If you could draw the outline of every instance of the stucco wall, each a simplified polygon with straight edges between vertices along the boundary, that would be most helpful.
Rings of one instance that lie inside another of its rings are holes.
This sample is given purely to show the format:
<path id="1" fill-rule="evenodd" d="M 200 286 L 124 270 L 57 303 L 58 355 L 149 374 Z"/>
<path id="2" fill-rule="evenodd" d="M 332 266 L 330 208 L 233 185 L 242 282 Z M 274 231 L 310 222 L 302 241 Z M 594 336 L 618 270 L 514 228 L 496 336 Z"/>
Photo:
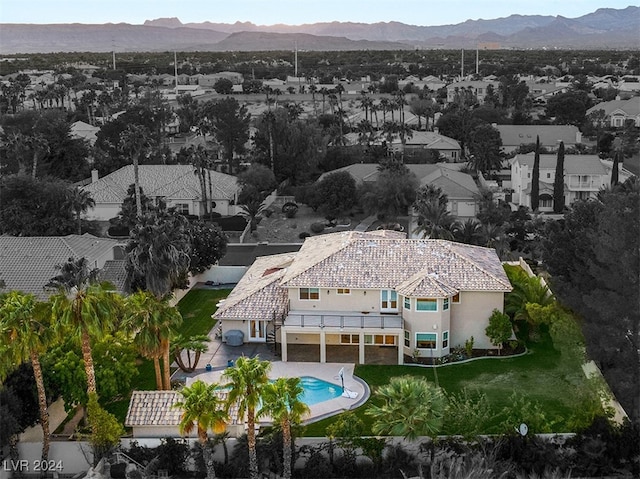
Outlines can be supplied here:
<path id="1" fill-rule="evenodd" d="M 460 346 L 464 346 L 465 341 L 474 336 L 474 348 L 481 349 L 495 349 L 485 334 L 485 330 L 488 325 L 488 319 L 492 313 L 493 309 L 497 309 L 502 312 L 503 310 L 503 300 L 504 294 L 501 292 L 461 292 L 459 304 L 452 304 L 451 316 L 452 315 L 450 339 L 450 343 L 451 347 Z"/>
<path id="2" fill-rule="evenodd" d="M 319 300 L 299 300 L 299 288 L 289 288 L 290 310 L 329 311 L 367 311 L 376 312 L 380 311 L 381 294 L 379 290 L 351 290 L 350 294 L 338 295 L 336 289 L 319 288 Z"/>

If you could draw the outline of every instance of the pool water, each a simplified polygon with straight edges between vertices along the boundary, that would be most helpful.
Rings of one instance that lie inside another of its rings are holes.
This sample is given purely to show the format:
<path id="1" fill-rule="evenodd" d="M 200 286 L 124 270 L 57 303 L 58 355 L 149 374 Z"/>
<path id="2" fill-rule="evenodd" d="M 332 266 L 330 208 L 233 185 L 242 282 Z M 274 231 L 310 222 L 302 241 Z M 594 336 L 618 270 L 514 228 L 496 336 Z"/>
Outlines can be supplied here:
<path id="1" fill-rule="evenodd" d="M 303 376 L 299 379 L 304 390 L 300 400 L 310 406 L 329 400 L 340 397 L 342 393 L 342 389 L 340 385 L 335 384 L 310 376 Z"/>

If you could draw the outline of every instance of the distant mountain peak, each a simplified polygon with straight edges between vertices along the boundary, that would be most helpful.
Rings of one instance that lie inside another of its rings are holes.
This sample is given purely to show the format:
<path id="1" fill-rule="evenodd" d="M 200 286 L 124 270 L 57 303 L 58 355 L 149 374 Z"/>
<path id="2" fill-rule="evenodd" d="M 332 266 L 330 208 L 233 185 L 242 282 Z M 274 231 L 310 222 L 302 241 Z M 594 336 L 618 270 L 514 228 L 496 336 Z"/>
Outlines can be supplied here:
<path id="1" fill-rule="evenodd" d="M 183 26 L 182 22 L 176 17 L 172 17 L 168 18 L 161 18 L 150 20 L 146 20 L 144 23 L 145 26 L 150 26 L 170 28 L 178 28 Z"/>

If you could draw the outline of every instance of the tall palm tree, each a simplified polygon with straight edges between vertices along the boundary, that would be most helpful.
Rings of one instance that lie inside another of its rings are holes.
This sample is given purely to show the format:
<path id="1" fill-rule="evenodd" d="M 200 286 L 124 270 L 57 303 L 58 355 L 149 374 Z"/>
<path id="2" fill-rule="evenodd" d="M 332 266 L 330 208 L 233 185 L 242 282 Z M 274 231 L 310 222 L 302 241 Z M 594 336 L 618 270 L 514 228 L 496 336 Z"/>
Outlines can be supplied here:
<path id="1" fill-rule="evenodd" d="M 58 291 L 51 296 L 53 318 L 55 319 L 55 328 L 62 334 L 70 334 L 80 337 L 83 357 L 87 379 L 87 393 L 97 393 L 94 366 L 92 352 L 92 339 L 101 338 L 105 333 L 115 329 L 121 306 L 121 297 L 115 293 L 113 285 L 105 282 L 97 282 L 97 269 L 90 270 L 86 258 L 75 259 L 71 257 L 66 263 L 56 266 L 61 273 L 50 280 L 47 286 Z"/>
<path id="2" fill-rule="evenodd" d="M 128 282 L 131 289 L 136 279 L 142 279 L 144 283 L 144 289 L 150 291 L 159 299 L 168 295 L 186 276 L 190 261 L 189 253 L 191 246 L 191 239 L 188 220 L 181 215 L 158 212 L 143 216 L 131 232 L 131 238 L 126 249 L 128 254 L 127 261 Z"/>
<path id="3" fill-rule="evenodd" d="M 194 173 L 198 178 L 200 185 L 204 215 L 206 216 L 209 211 L 209 204 L 207 190 L 207 182 L 209 169 L 212 165 L 212 163 L 207 152 L 201 144 L 196 147 L 192 146 L 187 150 L 189 161 L 194 168 Z"/>
<path id="4" fill-rule="evenodd" d="M 137 291 L 129 296 L 126 300 L 126 309 L 123 319 L 123 326 L 134 334 L 134 343 L 143 356 L 153 360 L 157 389 L 171 390 L 170 379 L 170 338 L 182 322 L 182 316 L 176 307 L 170 306 L 167 298 L 158 298 L 153 294 L 147 291 Z M 163 361 L 162 372 L 160 366 L 160 357 Z"/>
<path id="5" fill-rule="evenodd" d="M 200 380 L 196 380 L 190 387 L 184 387 L 180 390 L 183 400 L 176 403 L 174 407 L 184 409 L 179 425 L 179 430 L 182 435 L 189 434 L 196 427 L 200 446 L 202 450 L 207 472 L 206 479 L 212 479 L 216 478 L 212 451 L 208 444 L 208 430 L 210 429 L 216 434 L 222 433 L 225 429 L 228 418 L 223 402 L 218 393 L 220 386 L 216 383 L 207 384 Z"/>
<path id="6" fill-rule="evenodd" d="M 274 423 L 278 423 L 282 432 L 283 440 L 283 479 L 290 479 L 292 471 L 292 440 L 291 429 L 292 425 L 299 424 L 304 416 L 310 412 L 309 406 L 300 400 L 300 398 L 304 391 L 299 377 L 291 378 L 279 378 L 275 381 L 266 385 L 262 395 L 262 408 L 258 411 L 258 416 L 268 415 L 273 419 Z"/>
<path id="7" fill-rule="evenodd" d="M 14 364 L 18 365 L 25 361 L 31 361 L 35 379 L 39 405 L 40 421 L 43 430 L 42 461 L 47 461 L 48 457 L 50 441 L 49 416 L 47 406 L 47 401 L 42 370 L 40 362 L 40 356 L 52 342 L 53 337 L 50 323 L 51 317 L 50 304 L 38 302 L 35 296 L 17 291 L 12 291 L 0 298 L 0 343 L 8 345 L 8 349 L 2 355 Z M 46 471 L 42 471 L 43 478 Z"/>
<path id="8" fill-rule="evenodd" d="M 439 387 L 422 378 L 413 376 L 401 376 L 392 378 L 388 384 L 379 387 L 374 393 L 374 402 L 364 413 L 373 418 L 372 432 L 378 435 L 385 435 L 402 436 L 406 439 L 413 441 L 420 436 L 435 436 L 441 428 L 446 405 L 445 395 Z"/>
<path id="9" fill-rule="evenodd" d="M 130 124 L 121 135 L 119 147 L 126 154 L 131 156 L 134 169 L 134 178 L 136 205 L 136 211 L 137 217 L 142 217 L 142 207 L 139 176 L 139 162 L 150 144 L 151 133 L 146 126 Z"/>
<path id="10" fill-rule="evenodd" d="M 249 453 L 249 470 L 251 479 L 259 479 L 256 449 L 255 420 L 256 416 L 256 410 L 259 405 L 262 393 L 268 382 L 268 373 L 271 367 L 271 362 L 261 360 L 257 357 L 249 358 L 242 356 L 236 361 L 235 365 L 226 369 L 223 376 L 229 382 L 226 386 L 230 388 L 226 407 L 236 404 L 238 408 L 238 416 L 240 420 L 247 418 L 247 437 Z"/>
<path id="11" fill-rule="evenodd" d="M 82 235 L 82 228 L 81 215 L 87 211 L 90 208 L 95 206 L 95 202 L 88 191 L 79 189 L 78 187 L 68 189 L 68 198 L 67 200 L 71 209 L 76 215 L 78 230 L 78 235 Z"/>

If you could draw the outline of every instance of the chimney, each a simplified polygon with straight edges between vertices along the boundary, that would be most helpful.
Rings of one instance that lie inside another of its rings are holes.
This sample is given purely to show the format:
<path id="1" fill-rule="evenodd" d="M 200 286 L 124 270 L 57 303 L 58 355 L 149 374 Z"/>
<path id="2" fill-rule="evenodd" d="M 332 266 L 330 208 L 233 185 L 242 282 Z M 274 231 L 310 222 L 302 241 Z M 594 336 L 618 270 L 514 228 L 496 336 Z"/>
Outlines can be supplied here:
<path id="1" fill-rule="evenodd" d="M 98 181 L 99 177 L 99 173 L 97 169 L 92 169 L 91 172 L 91 183 L 94 183 Z"/>

